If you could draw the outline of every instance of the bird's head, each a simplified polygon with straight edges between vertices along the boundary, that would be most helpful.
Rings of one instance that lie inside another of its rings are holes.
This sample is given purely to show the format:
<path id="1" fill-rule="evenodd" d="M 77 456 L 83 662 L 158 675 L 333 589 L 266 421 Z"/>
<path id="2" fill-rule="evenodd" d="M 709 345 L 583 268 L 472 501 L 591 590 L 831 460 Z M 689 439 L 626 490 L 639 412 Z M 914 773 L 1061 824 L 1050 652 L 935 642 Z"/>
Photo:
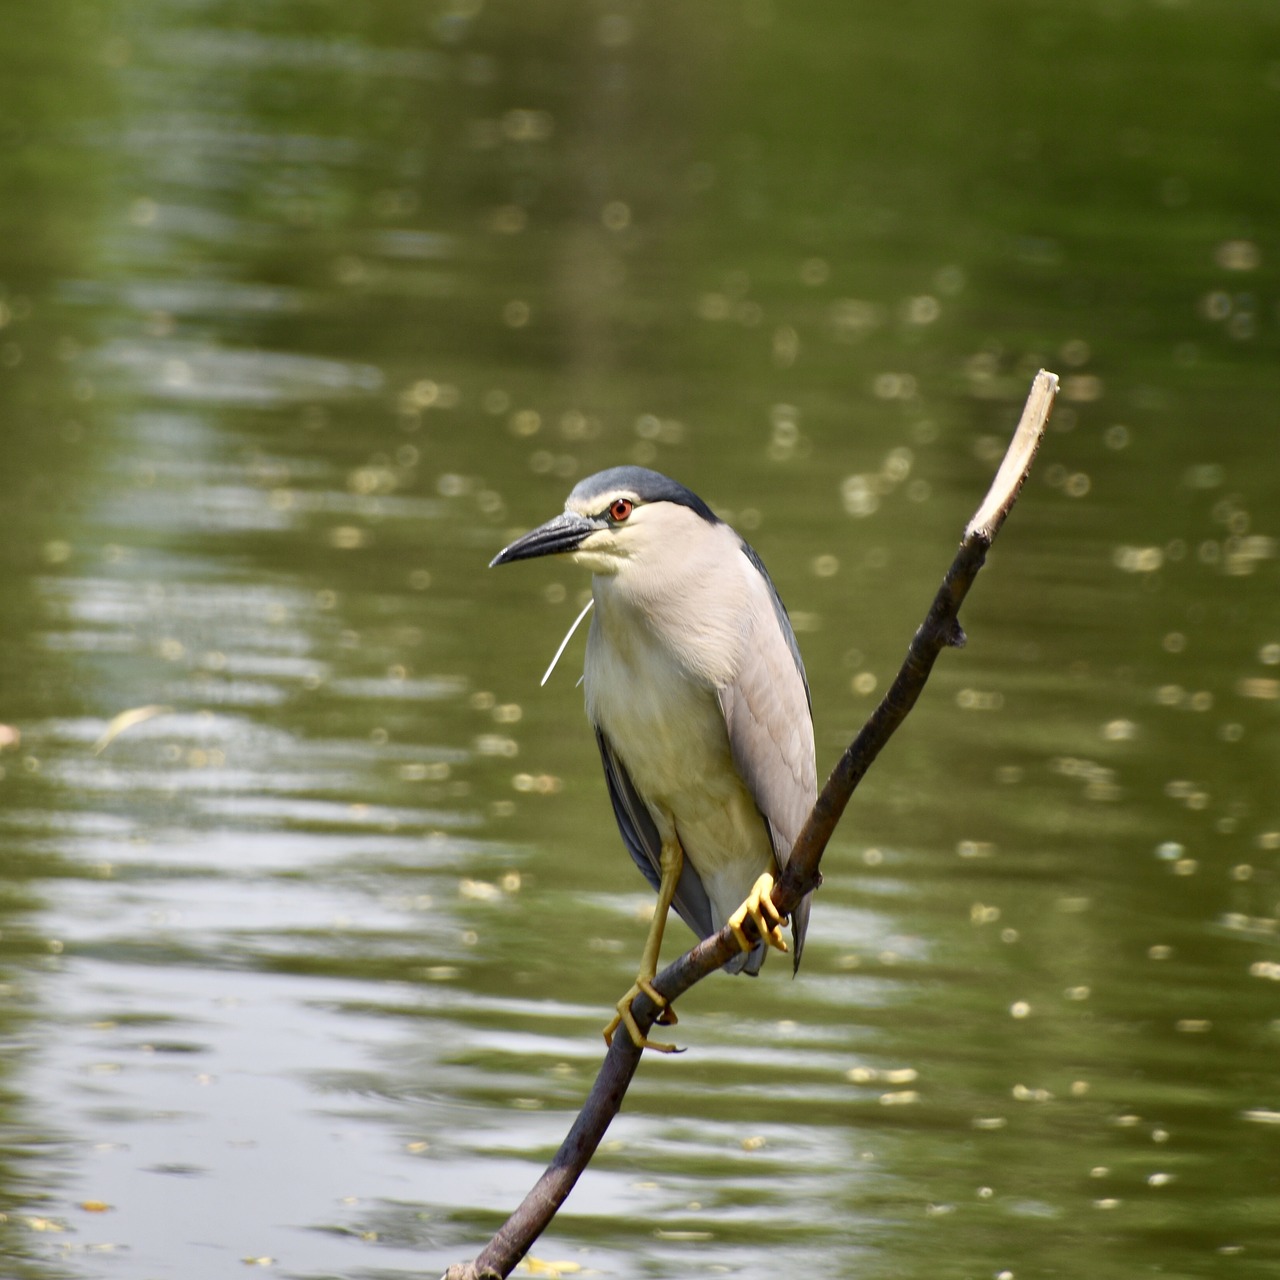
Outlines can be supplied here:
<path id="1" fill-rule="evenodd" d="M 721 523 L 699 496 L 660 473 L 636 466 L 624 466 L 602 471 L 579 482 L 568 496 L 564 512 L 508 545 L 491 562 L 491 566 L 545 555 L 562 554 L 596 574 L 616 575 L 635 562 L 656 563 L 663 555 L 677 553 L 699 521 L 714 525 Z"/>

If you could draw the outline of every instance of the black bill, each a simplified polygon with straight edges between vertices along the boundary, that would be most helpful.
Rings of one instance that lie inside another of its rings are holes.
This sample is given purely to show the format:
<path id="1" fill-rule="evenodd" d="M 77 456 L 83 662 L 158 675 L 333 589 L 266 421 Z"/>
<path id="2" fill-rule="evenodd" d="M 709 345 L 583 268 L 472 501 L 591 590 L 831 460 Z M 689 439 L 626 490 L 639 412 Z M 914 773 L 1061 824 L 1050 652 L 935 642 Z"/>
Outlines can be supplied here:
<path id="1" fill-rule="evenodd" d="M 491 567 L 518 560 L 575 551 L 589 535 L 602 527 L 601 523 L 571 512 L 565 512 L 531 531 L 506 547 L 496 555 L 490 563 Z"/>

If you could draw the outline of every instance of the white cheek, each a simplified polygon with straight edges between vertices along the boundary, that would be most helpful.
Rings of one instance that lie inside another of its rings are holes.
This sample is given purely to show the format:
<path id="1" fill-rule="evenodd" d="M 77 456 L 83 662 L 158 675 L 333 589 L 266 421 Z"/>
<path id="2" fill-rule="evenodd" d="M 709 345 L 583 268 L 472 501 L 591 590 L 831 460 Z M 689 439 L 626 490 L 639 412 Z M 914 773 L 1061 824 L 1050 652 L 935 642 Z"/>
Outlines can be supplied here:
<path id="1" fill-rule="evenodd" d="M 618 535 L 612 530 L 604 530 L 591 534 L 570 557 L 574 563 L 587 569 L 596 574 L 612 575 L 618 572 L 625 557 L 619 544 Z"/>
<path id="2" fill-rule="evenodd" d="M 603 548 L 592 548 L 585 546 L 570 554 L 572 562 L 597 574 L 615 574 L 620 567 L 618 559 Z"/>

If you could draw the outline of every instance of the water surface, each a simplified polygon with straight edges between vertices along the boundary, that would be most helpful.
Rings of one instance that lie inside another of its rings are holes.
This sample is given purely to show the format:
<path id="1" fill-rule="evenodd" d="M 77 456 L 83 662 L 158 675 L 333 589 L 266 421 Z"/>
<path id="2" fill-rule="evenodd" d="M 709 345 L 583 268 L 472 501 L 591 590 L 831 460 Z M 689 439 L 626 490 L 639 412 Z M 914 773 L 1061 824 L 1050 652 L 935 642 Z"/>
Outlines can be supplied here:
<path id="1" fill-rule="evenodd" d="M 577 478 L 625 460 L 661 467 L 697 490 L 758 546 L 794 615 L 813 690 L 820 770 L 830 765 L 886 686 L 993 471 L 1035 369 L 1057 369 L 1064 391 L 1034 476 L 964 610 L 969 647 L 944 656 L 921 703 L 859 792 L 828 854 L 802 973 L 707 981 L 682 1002 L 681 1057 L 646 1059 L 608 1141 L 535 1256 L 613 1276 L 1131 1277 L 1272 1276 L 1280 1262 L 1280 869 L 1276 371 L 1280 24 L 1271 6 L 1140 3 L 864 7 L 814 3 L 313 5 L 48 2 L 8 25 L 0 219 L 0 493 L 6 515 L 0 666 L 0 1248 L 14 1277 L 215 1277 L 251 1263 L 288 1277 L 428 1275 L 478 1251 L 557 1147 L 600 1061 L 599 1026 L 634 974 L 651 900 L 614 831 L 579 690 L 580 638 L 545 689 L 537 682 L 588 586 L 568 565 L 483 566 L 506 539 L 555 513 Z"/>

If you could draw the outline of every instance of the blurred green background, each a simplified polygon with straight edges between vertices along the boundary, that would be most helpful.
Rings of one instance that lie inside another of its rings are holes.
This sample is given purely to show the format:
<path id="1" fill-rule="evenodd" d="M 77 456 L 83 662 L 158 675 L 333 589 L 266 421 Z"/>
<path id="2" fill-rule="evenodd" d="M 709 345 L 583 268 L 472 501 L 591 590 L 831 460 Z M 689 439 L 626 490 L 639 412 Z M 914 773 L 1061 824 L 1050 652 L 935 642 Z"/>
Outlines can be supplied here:
<path id="1" fill-rule="evenodd" d="M 557 512 L 574 480 L 619 461 L 652 464 L 699 491 L 758 547 L 794 616 L 812 686 L 822 773 L 891 679 L 1042 365 L 1060 373 L 1064 389 L 1033 478 L 964 610 L 970 646 L 944 656 L 920 705 L 861 788 L 828 855 L 802 973 L 707 981 L 683 1001 L 679 1059 L 647 1059 L 604 1148 L 535 1256 L 616 1277 L 831 1275 L 886 1280 L 1274 1276 L 1280 1264 L 1280 602 L 1277 595 L 1280 8 L 1260 0 L 965 0 L 951 5 L 804 0 L 283 3 L 45 0 L 8 7 L 0 35 L 0 584 L 0 1252 L 12 1277 L 222 1277 L 249 1261 L 291 1278 L 422 1276 L 475 1253 L 555 1150 L 600 1061 L 599 1025 L 634 974 L 651 899 L 615 832 L 579 690 L 581 637 L 544 690 L 537 681 L 588 587 L 570 565 L 484 566 L 506 539 Z M 115 716 L 150 708 L 104 744 Z"/>

